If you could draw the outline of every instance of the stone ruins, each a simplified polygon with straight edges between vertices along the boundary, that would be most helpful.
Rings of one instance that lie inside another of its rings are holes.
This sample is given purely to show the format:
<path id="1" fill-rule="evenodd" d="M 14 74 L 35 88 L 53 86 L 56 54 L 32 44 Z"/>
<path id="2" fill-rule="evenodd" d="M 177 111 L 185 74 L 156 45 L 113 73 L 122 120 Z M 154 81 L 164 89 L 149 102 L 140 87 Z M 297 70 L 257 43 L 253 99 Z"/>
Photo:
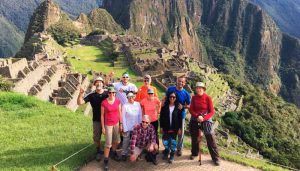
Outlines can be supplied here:
<path id="1" fill-rule="evenodd" d="M 77 73 L 71 73 L 68 68 L 67 65 L 59 60 L 50 60 L 45 58 L 42 60 L 29 60 L 29 61 L 25 58 L 6 58 L 4 59 L 0 59 L 0 74 L 7 80 L 12 82 L 14 86 L 13 91 L 21 93 L 27 95 L 35 96 L 40 99 L 46 101 L 50 101 L 58 105 L 66 106 L 68 108 L 74 111 L 77 109 L 77 97 L 79 93 L 79 87 L 87 88 L 89 83 L 87 76 Z"/>

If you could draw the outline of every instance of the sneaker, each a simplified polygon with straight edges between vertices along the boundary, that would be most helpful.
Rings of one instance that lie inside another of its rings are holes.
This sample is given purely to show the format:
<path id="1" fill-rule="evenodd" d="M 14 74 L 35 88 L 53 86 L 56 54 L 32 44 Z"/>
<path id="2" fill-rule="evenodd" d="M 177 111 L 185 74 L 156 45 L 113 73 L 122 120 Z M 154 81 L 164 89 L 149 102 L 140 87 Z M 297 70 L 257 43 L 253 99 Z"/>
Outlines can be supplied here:
<path id="1" fill-rule="evenodd" d="M 104 160 L 104 171 L 108 171 L 109 170 L 108 163 L 108 159 L 106 157 Z"/>
<path id="2" fill-rule="evenodd" d="M 99 151 L 96 155 L 96 161 L 99 161 L 97 162 L 101 161 L 102 157 L 102 155 Z"/>
<path id="3" fill-rule="evenodd" d="M 215 160 L 214 162 L 215 166 L 220 166 L 220 161 L 219 160 Z"/>
<path id="4" fill-rule="evenodd" d="M 121 161 L 121 157 L 115 152 L 114 156 L 113 157 L 114 160 L 117 161 Z"/>
<path id="5" fill-rule="evenodd" d="M 195 156 L 191 155 L 190 155 L 189 159 L 192 160 L 194 160 Z"/>
<path id="6" fill-rule="evenodd" d="M 152 162 L 154 165 L 158 165 L 158 163 L 156 159 L 153 159 Z"/>
<path id="7" fill-rule="evenodd" d="M 182 156 L 182 151 L 181 150 L 177 150 L 177 156 Z"/>
<path id="8" fill-rule="evenodd" d="M 126 155 L 122 155 L 121 160 L 125 162 L 126 162 L 127 158 L 127 156 Z"/>
<path id="9" fill-rule="evenodd" d="M 171 155 L 169 159 L 169 163 L 172 164 L 174 161 L 174 156 Z"/>

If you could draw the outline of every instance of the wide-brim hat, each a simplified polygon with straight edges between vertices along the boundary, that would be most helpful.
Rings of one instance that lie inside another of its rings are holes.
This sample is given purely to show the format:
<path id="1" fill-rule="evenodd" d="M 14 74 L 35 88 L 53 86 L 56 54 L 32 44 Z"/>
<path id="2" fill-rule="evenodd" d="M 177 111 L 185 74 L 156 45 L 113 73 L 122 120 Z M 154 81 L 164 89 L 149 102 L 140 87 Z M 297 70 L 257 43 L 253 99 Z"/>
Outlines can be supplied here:
<path id="1" fill-rule="evenodd" d="M 93 83 L 94 85 L 96 81 L 100 81 L 104 82 L 103 78 L 102 77 L 97 77 L 96 80 L 95 78 Z"/>
<path id="2" fill-rule="evenodd" d="M 131 92 L 130 91 L 127 95 L 127 98 L 136 96 Z"/>
<path id="3" fill-rule="evenodd" d="M 108 87 L 107 91 L 108 89 L 108 92 L 115 92 L 117 91 L 113 88 L 115 87 Z"/>
<path id="4" fill-rule="evenodd" d="M 149 94 L 154 94 L 154 90 L 152 89 L 148 89 L 147 92 Z"/>
<path id="5" fill-rule="evenodd" d="M 196 87 L 200 87 L 206 89 L 205 83 L 201 82 L 197 82 L 196 85 Z"/>

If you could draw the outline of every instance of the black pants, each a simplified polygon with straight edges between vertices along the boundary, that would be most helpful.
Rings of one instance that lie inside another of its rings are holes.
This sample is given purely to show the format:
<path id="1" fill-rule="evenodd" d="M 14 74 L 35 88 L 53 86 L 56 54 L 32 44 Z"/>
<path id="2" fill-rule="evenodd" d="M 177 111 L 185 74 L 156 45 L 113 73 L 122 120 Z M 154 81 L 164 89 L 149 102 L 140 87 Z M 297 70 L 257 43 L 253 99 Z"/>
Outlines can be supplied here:
<path id="1" fill-rule="evenodd" d="M 158 127 L 159 121 L 158 120 L 150 123 L 152 124 L 150 125 L 153 125 L 155 129 L 156 137 L 156 142 L 159 148 L 159 140 L 158 131 Z"/>
<path id="2" fill-rule="evenodd" d="M 189 126 L 192 139 L 192 147 L 191 152 L 193 156 L 198 156 L 199 150 L 199 143 L 201 148 L 201 144 L 202 136 L 199 136 L 200 132 L 204 130 L 212 130 L 211 128 L 207 128 L 211 124 L 201 123 L 201 126 L 196 120 L 192 119 L 191 120 Z M 219 159 L 219 155 L 213 131 L 204 131 L 207 142 L 207 144 L 211 157 L 213 161 L 217 161 Z M 199 139 L 197 138 L 200 137 Z"/>

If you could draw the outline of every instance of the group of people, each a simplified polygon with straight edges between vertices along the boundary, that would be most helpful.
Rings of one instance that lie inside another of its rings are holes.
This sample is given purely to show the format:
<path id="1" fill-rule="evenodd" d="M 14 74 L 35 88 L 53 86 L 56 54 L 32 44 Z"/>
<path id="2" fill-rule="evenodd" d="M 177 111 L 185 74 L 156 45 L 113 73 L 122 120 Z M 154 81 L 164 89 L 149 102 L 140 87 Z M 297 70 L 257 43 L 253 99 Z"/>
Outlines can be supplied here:
<path id="1" fill-rule="evenodd" d="M 144 75 L 144 85 L 138 89 L 133 83 L 129 82 L 130 77 L 128 73 L 124 73 L 120 82 L 112 83 L 107 83 L 100 76 L 94 80 L 95 91 L 84 96 L 84 90 L 81 88 L 77 101 L 78 105 L 90 102 L 93 112 L 93 139 L 97 149 L 96 160 L 100 161 L 104 155 L 104 169 L 108 170 L 109 157 L 119 161 L 126 161 L 129 156 L 130 161 L 136 161 L 144 151 L 146 153 L 145 157 L 147 161 L 152 162 L 157 165 L 156 157 L 159 150 L 159 131 L 162 136 L 162 143 L 165 148 L 163 152 L 163 158 L 171 164 L 174 160 L 174 155 L 181 156 L 182 152 L 185 128 L 185 121 L 187 110 L 189 110 L 191 117 L 189 125 L 192 142 L 192 146 L 190 160 L 199 155 L 199 144 L 204 133 L 206 137 L 208 146 L 213 162 L 219 166 L 219 157 L 212 127 L 213 126 L 212 117 L 214 114 L 214 108 L 211 98 L 205 92 L 206 88 L 204 83 L 200 82 L 196 83 L 195 95 L 191 98 L 190 95 L 184 88 L 186 81 L 186 77 L 178 77 L 176 86 L 170 86 L 167 90 L 164 98 L 160 101 L 155 87 L 151 85 L 151 75 Z M 105 143 L 103 152 L 101 146 L 101 134 L 105 135 Z M 123 148 L 120 156 L 116 151 L 118 146 Z"/>

